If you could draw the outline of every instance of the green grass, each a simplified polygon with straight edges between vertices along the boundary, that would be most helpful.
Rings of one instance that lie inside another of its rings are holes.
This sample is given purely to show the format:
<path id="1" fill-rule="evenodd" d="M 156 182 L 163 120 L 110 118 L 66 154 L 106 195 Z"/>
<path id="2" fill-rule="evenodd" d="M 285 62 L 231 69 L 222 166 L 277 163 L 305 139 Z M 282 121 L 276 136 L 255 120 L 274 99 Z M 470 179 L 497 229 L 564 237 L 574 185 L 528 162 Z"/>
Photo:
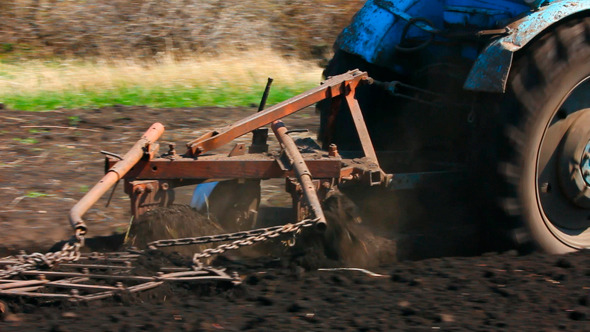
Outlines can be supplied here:
<path id="1" fill-rule="evenodd" d="M 13 140 L 18 142 L 24 144 L 30 145 L 39 143 L 40 142 L 36 139 L 32 138 L 13 138 Z"/>
<path id="2" fill-rule="evenodd" d="M 162 108 L 208 106 L 247 106 L 259 103 L 264 87 L 256 86 L 243 88 L 229 85 L 214 88 L 192 87 L 176 87 L 148 88 L 139 86 L 118 88 L 99 91 L 33 91 L 26 93 L 16 93 L 0 95 L 0 101 L 11 109 L 30 111 L 37 111 L 52 110 L 62 108 L 90 108 L 117 105 L 143 105 Z M 271 105 L 289 98 L 313 87 L 318 83 L 310 82 L 308 83 L 299 83 L 293 86 L 273 86 L 267 104 Z"/>
<path id="3" fill-rule="evenodd" d="M 267 104 L 273 104 L 316 86 L 321 76 L 321 68 L 314 63 L 285 58 L 267 49 L 261 49 L 255 52 L 231 53 L 216 57 L 188 57 L 177 59 L 171 56 L 164 56 L 157 61 L 147 61 L 139 59 L 67 59 L 51 61 L 29 60 L 19 63 L 0 63 L 0 103 L 4 103 L 9 109 L 32 111 L 52 110 L 62 108 L 90 108 L 116 105 L 144 105 L 152 107 L 237 106 L 247 106 L 259 103 L 268 76 L 273 77 L 275 81 Z M 76 125 L 80 118 L 69 118 L 70 125 Z"/>
<path id="4" fill-rule="evenodd" d="M 49 194 L 33 191 L 28 191 L 25 196 L 29 198 L 35 198 L 51 196 Z"/>

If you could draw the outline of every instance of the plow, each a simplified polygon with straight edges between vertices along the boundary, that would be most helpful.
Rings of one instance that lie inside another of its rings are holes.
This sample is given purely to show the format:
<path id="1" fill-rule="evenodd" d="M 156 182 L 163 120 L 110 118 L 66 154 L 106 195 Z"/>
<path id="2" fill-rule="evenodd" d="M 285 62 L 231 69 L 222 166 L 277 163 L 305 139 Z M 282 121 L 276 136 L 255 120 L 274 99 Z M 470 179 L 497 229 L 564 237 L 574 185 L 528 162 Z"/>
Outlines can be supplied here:
<path id="1" fill-rule="evenodd" d="M 477 241 L 484 249 L 535 248 L 557 255 L 590 248 L 590 130 L 590 83 L 589 3 L 585 1 L 473 1 L 465 0 L 393 1 L 369 0 L 338 38 L 333 58 L 324 71 L 325 80 L 317 87 L 266 109 L 270 80 L 258 111 L 232 124 L 207 132 L 185 144 L 187 150 L 179 152 L 176 143 L 161 147 L 159 141 L 165 130 L 161 123 L 153 123 L 125 155 L 105 151 L 105 176 L 70 209 L 69 222 L 75 234 L 60 250 L 48 253 L 18 254 L 0 260 L 0 297 L 23 297 L 87 301 L 154 288 L 165 282 L 189 283 L 207 281 L 239 283 L 241 277 L 211 265 L 212 256 L 280 238 L 288 246 L 310 244 L 299 240 L 312 233 L 315 239 L 332 238 L 323 245 L 354 238 L 340 218 L 327 217 L 326 206 L 330 200 L 345 193 L 361 206 L 366 192 L 404 192 L 420 187 L 436 197 L 442 182 L 468 181 L 467 192 L 473 202 L 465 202 L 477 216 Z M 130 201 L 131 225 L 125 237 L 125 251 L 113 253 L 82 253 L 89 227 L 83 217 L 92 206 L 121 180 Z M 195 186 L 191 204 L 217 234 L 195 234 L 166 239 L 174 230 L 161 231 L 150 238 L 140 236 L 141 223 L 154 211 L 174 206 L 176 188 Z M 279 225 L 265 225 L 260 221 L 261 180 L 282 179 L 292 200 L 292 218 Z M 136 262 L 164 249 L 200 245 L 186 266 L 166 266 L 157 272 L 137 269 Z M 288 116 L 315 104 L 321 118 L 318 140 L 296 138 L 304 129 L 289 127 Z M 387 203 L 362 210 L 391 210 Z M 251 134 L 250 144 L 234 141 Z M 269 140 L 274 138 L 277 151 L 269 150 Z M 428 202 L 423 205 L 434 210 L 435 204 Z"/>
<path id="2" fill-rule="evenodd" d="M 3 269 L 0 282 L 0 295 L 50 298 L 77 301 L 101 299 L 122 292 L 132 293 L 153 288 L 166 281 L 189 282 L 212 280 L 239 283 L 240 278 L 204 264 L 204 260 L 212 256 L 279 237 L 290 236 L 294 238 L 307 228 L 314 232 L 323 232 L 329 227 L 321 204 L 342 185 L 392 186 L 392 175 L 385 173 L 380 167 L 358 104 L 353 96 L 358 84 L 376 84 L 365 72 L 352 71 L 327 79 L 319 87 L 252 115 L 227 127 L 209 132 L 186 144 L 188 150 L 183 154 L 178 154 L 173 143 L 166 152 L 159 154 L 159 139 L 164 132 L 164 125 L 155 122 L 124 156 L 106 152 L 106 174 L 70 211 L 69 220 L 75 236 L 59 251 L 45 254 L 21 254 L 0 260 Z M 216 185 L 239 178 L 234 186 L 258 184 L 261 179 L 285 178 L 286 190 L 291 194 L 296 220 L 283 225 L 255 228 L 256 208 L 239 210 L 230 221 L 223 221 L 224 227 L 234 233 L 150 241 L 144 249 L 151 250 L 180 246 L 223 243 L 194 254 L 190 268 L 165 267 L 154 276 L 140 276 L 129 274 L 134 268 L 133 264 L 144 251 L 139 249 L 115 253 L 81 253 L 88 227 L 82 216 L 121 179 L 130 198 L 132 220 L 141 220 L 144 214 L 155 209 L 171 206 L 174 201 L 174 189 L 183 186 L 198 185 L 195 195 L 197 199 L 207 183 Z M 327 98 L 341 98 L 350 108 L 362 147 L 362 156 L 357 152 L 347 159 L 340 154 L 335 144 L 331 144 L 323 151 L 317 143 L 311 145 L 306 140 L 304 146 L 289 136 L 302 130 L 289 130 L 280 119 Z M 253 144 L 247 148 L 244 143 L 235 144 L 227 155 L 209 153 L 248 133 L 253 133 Z M 268 130 L 265 125 L 270 125 L 281 151 L 268 151 Z M 20 275 L 26 280 L 12 280 L 7 278 Z M 108 280 L 108 285 L 96 284 L 96 280 Z M 49 272 L 37 269 L 41 267 L 50 268 Z M 66 288 L 70 293 L 55 292 Z"/>

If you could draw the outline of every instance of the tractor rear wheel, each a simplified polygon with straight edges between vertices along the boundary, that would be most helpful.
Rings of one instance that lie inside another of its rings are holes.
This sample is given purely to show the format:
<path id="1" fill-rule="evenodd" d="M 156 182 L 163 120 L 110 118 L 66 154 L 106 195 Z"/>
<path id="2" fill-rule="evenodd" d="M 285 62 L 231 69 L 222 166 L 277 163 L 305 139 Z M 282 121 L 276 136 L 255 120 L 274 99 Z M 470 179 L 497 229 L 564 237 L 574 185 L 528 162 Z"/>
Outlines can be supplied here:
<path id="1" fill-rule="evenodd" d="M 522 242 L 532 242 L 546 252 L 559 254 L 590 247 L 590 40 L 587 35 L 590 30 L 590 18 L 572 20 L 558 26 L 546 33 L 517 55 L 508 81 L 507 92 L 500 102 L 495 102 L 495 109 L 489 111 L 487 124 L 497 129 L 487 128 L 498 133 L 495 139 L 491 136 L 484 148 L 490 165 L 495 165 L 499 182 L 492 194 L 496 197 L 503 197 L 501 204 L 514 222 L 517 238 Z M 489 182 L 496 182 L 493 176 Z"/>

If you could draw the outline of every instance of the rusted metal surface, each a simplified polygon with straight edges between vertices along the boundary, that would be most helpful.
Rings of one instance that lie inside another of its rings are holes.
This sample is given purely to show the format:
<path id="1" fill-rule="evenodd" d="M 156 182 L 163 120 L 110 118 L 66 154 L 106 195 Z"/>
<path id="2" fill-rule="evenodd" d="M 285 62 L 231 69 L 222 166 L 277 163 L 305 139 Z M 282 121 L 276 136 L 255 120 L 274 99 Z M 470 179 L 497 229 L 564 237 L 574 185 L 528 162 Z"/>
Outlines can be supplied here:
<path id="1" fill-rule="evenodd" d="M 371 160 L 378 165 L 378 161 L 370 136 L 367 128 L 359 105 L 356 99 L 355 95 L 355 91 L 354 89 L 346 95 L 346 100 L 349 107 L 354 124 L 365 156 Z"/>
<path id="2" fill-rule="evenodd" d="M 268 128 L 259 128 L 252 131 L 252 143 L 249 150 L 250 153 L 260 153 L 268 151 L 268 146 L 267 142 L 268 136 Z M 257 111 L 260 112 L 264 110 L 273 80 L 273 79 L 269 77 L 259 106 Z"/>
<path id="3" fill-rule="evenodd" d="M 369 186 L 387 185 L 391 177 L 389 174 L 385 174 L 383 170 L 369 158 L 364 157 L 350 160 L 344 160 L 340 175 L 341 185 L 346 185 L 350 182 L 360 183 Z"/>
<path id="4" fill-rule="evenodd" d="M 324 131 L 320 133 L 321 137 L 319 137 L 323 144 L 322 149 L 329 149 L 329 147 L 332 143 L 332 137 L 334 136 L 336 119 L 339 112 L 342 101 L 342 98 L 335 98 L 330 100 L 330 111 L 326 121 L 327 121 Z"/>
<path id="5" fill-rule="evenodd" d="M 305 218 L 309 215 L 308 207 L 304 203 L 304 197 L 302 187 L 300 183 L 294 178 L 286 178 L 286 186 L 285 190 L 291 194 L 293 211 L 295 212 L 296 216 L 296 220 L 301 220 Z M 313 185 L 320 201 L 324 201 L 326 199 L 328 192 L 334 188 L 336 184 L 336 180 L 332 179 L 313 179 Z"/>
<path id="6" fill-rule="evenodd" d="M 268 136 L 268 128 L 258 128 L 252 132 L 253 134 L 252 143 L 248 151 L 250 153 L 263 153 L 268 152 L 268 149 L 269 145 L 267 144 Z"/>
<path id="7" fill-rule="evenodd" d="M 75 204 L 70 211 L 69 220 L 72 227 L 77 230 L 81 230 L 82 234 L 86 232 L 86 225 L 82 217 L 88 210 L 93 205 L 140 160 L 143 158 L 146 153 L 155 153 L 152 146 L 160 137 L 164 131 L 164 126 L 159 123 L 154 123 L 125 155 L 105 175 L 90 191 L 86 193 L 82 199 Z"/>
<path id="8" fill-rule="evenodd" d="M 78 263 L 62 264 L 49 271 L 33 270 L 20 272 L 20 276 L 26 280 L 0 279 L 0 298 L 10 297 L 33 298 L 40 298 L 46 301 L 66 300 L 72 302 L 82 302 L 103 299 L 119 294 L 135 293 L 155 288 L 166 282 L 182 282 L 221 281 L 238 283 L 239 277 L 227 274 L 224 270 L 211 268 L 196 270 L 189 268 L 185 268 L 181 271 L 171 271 L 165 267 L 159 272 L 154 275 L 141 276 L 132 274 L 134 268 L 134 264 L 144 252 L 119 252 L 120 253 L 97 254 L 99 253 L 83 254 Z M 1 260 L 0 264 L 8 264 L 11 260 Z"/>
<path id="9" fill-rule="evenodd" d="M 173 160 L 158 158 L 148 161 L 140 161 L 122 178 L 129 179 L 146 180 L 150 179 L 171 180 L 177 179 L 192 180 L 245 178 L 258 179 L 281 178 L 295 175 L 292 170 L 283 170 L 274 156 L 258 154 L 247 154 L 242 156 L 230 157 L 217 155 L 213 156 L 203 156 L 198 159 L 188 158 L 181 158 Z M 319 178 L 338 178 L 340 174 L 341 161 L 339 157 L 324 158 L 319 154 L 307 154 L 305 160 L 312 174 Z"/>
<path id="10" fill-rule="evenodd" d="M 219 130 L 209 132 L 194 140 L 187 143 L 188 150 L 186 155 L 193 156 L 198 156 L 205 152 L 213 150 L 233 140 L 262 126 L 269 124 L 326 98 L 332 98 L 348 92 L 354 90 L 361 81 L 368 78 L 367 73 L 356 70 L 339 75 L 333 77 L 327 80 L 321 85 L 306 92 L 275 105 L 265 110 L 252 115 Z"/>
<path id="11" fill-rule="evenodd" d="M 329 146 L 329 150 L 328 150 L 330 158 L 331 157 L 335 157 L 339 156 L 338 149 L 336 144 L 330 144 Z"/>
<path id="12" fill-rule="evenodd" d="M 232 149 L 228 155 L 230 157 L 234 156 L 243 155 L 246 153 L 246 147 L 244 143 L 238 143 Z"/>
<path id="13" fill-rule="evenodd" d="M 288 134 L 288 130 L 281 121 L 275 121 L 272 125 L 272 129 L 284 150 L 291 160 L 293 169 L 295 170 L 295 174 L 300 184 L 304 199 L 313 212 L 314 217 L 318 219 L 318 225 L 325 228 L 326 224 L 326 220 L 313 182 L 312 174 L 306 164 L 297 146 L 293 140 Z"/>
<path id="14" fill-rule="evenodd" d="M 148 180 L 144 181 L 126 181 L 125 186 L 125 192 L 129 195 L 131 204 L 131 214 L 137 221 L 137 218 L 146 212 L 158 207 L 165 207 L 171 205 L 174 201 L 174 191 L 172 186 L 167 181 L 157 180 Z"/>

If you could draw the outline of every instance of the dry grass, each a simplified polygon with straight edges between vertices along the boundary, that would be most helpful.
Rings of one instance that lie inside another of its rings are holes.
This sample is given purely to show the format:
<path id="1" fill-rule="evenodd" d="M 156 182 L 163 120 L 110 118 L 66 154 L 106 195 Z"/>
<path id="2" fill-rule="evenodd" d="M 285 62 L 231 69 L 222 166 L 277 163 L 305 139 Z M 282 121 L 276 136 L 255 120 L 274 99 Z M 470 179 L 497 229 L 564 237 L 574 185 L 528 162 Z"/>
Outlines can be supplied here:
<path id="1" fill-rule="evenodd" d="M 216 57 L 195 56 L 180 59 L 172 56 L 164 56 L 150 61 L 131 59 L 85 61 L 79 60 L 50 61 L 30 60 L 16 64 L 0 63 L 0 102 L 13 109 L 30 110 L 49 110 L 57 108 L 99 107 L 116 104 L 133 105 L 145 105 L 157 107 L 232 106 L 245 106 L 257 103 L 268 76 L 275 78 L 269 103 L 276 103 L 317 85 L 321 76 L 321 69 L 314 62 L 285 58 L 267 49 L 255 52 L 228 54 Z"/>
<path id="2" fill-rule="evenodd" d="M 24 94 L 41 92 L 78 91 L 92 91 L 109 90 L 127 87 L 157 88 L 161 89 L 182 87 L 187 88 L 196 87 L 207 88 L 213 91 L 221 87 L 229 87 L 244 88 L 263 85 L 269 76 L 274 78 L 276 82 L 282 85 L 300 85 L 320 82 L 321 69 L 313 62 L 284 58 L 269 50 L 262 50 L 255 52 L 228 54 L 216 57 L 197 56 L 180 59 L 169 56 L 165 56 L 150 62 L 135 59 L 84 61 L 79 60 L 51 61 L 32 60 L 16 64 L 0 64 L 0 96 L 17 93 Z"/>
<path id="3" fill-rule="evenodd" d="M 350 20 L 352 16 L 363 4 L 363 0 L 145 0 L 1 0 L 0 5 L 0 52 L 14 52 L 33 57 L 58 55 L 68 57 L 102 56 L 108 58 L 126 56 L 141 56 L 150 57 L 160 53 L 175 54 L 220 54 L 227 49 L 250 50 L 268 47 L 283 55 L 296 56 L 308 59 L 321 59 L 329 56 L 332 44 L 339 32 Z"/>
<path id="4" fill-rule="evenodd" d="M 339 32 L 363 4 L 363 0 L 111 0 L 83 1 L 79 0 L 0 0 L 0 101 L 12 108 L 32 110 L 53 109 L 59 107 L 88 107 L 121 104 L 141 104 L 164 107 L 180 107 L 204 105 L 247 105 L 256 102 L 268 75 L 276 78 L 270 102 L 280 100 L 316 85 L 320 78 L 320 64 L 331 56 L 331 46 Z"/>

